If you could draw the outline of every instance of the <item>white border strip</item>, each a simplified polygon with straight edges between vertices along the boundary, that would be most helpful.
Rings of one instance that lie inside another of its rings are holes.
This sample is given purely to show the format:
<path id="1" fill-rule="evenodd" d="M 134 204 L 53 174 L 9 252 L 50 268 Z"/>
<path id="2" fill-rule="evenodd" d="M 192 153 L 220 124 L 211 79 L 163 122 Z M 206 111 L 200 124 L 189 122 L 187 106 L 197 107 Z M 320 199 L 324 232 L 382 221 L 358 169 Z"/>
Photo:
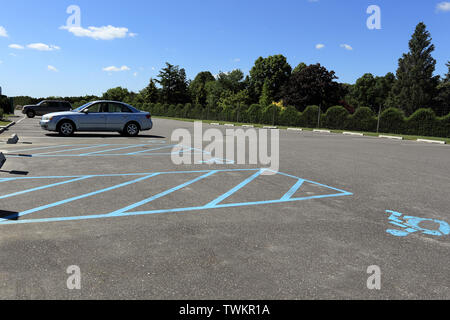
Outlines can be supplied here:
<path id="1" fill-rule="evenodd" d="M 359 136 L 363 136 L 365 135 L 361 133 L 351 132 L 343 132 L 344 135 L 348 135 Z"/>
<path id="2" fill-rule="evenodd" d="M 433 143 L 436 144 L 446 144 L 446 141 L 435 140 L 423 139 L 417 139 L 417 142 Z"/>
<path id="3" fill-rule="evenodd" d="M 394 139 L 399 140 L 403 140 L 403 137 L 399 136 L 394 136 L 384 135 L 380 135 L 377 137 L 381 138 Z"/>

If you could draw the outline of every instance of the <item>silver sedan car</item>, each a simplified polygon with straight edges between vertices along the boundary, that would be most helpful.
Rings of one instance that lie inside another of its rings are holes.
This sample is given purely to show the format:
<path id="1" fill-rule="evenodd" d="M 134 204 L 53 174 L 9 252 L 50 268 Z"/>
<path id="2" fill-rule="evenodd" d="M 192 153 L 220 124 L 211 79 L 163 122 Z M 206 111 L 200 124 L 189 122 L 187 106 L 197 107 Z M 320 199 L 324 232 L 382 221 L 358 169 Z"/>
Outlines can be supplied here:
<path id="1" fill-rule="evenodd" d="M 123 135 L 130 136 L 137 136 L 139 132 L 152 129 L 153 125 L 150 113 L 141 111 L 125 103 L 113 101 L 95 101 L 86 104 L 78 108 L 71 111 L 63 112 L 50 113 L 43 116 L 40 122 L 41 128 L 45 130 L 58 132 L 64 136 L 70 136 L 76 131 L 107 131 L 118 132 Z"/>

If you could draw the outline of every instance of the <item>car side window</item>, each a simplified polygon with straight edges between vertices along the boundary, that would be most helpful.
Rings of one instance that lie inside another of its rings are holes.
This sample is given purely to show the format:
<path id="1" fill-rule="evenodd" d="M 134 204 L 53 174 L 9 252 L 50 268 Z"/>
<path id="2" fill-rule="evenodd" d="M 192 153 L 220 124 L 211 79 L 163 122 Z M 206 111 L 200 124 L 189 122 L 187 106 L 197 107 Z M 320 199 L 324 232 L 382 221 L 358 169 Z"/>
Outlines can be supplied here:
<path id="1" fill-rule="evenodd" d="M 45 103 L 41 103 L 39 106 L 39 107 L 43 107 L 44 108 L 48 106 L 48 102 L 43 102 Z"/>
<path id="2" fill-rule="evenodd" d="M 113 113 L 130 113 L 131 111 L 125 106 L 120 104 L 114 103 L 109 103 L 109 108 L 108 112 Z"/>
<path id="3" fill-rule="evenodd" d="M 90 114 L 91 113 L 98 113 L 102 112 L 101 109 L 102 104 L 98 103 L 93 105 L 92 105 L 87 108 Z"/>
<path id="4" fill-rule="evenodd" d="M 50 108 L 55 109 L 59 108 L 59 103 L 57 102 L 50 102 L 49 105 Z"/>

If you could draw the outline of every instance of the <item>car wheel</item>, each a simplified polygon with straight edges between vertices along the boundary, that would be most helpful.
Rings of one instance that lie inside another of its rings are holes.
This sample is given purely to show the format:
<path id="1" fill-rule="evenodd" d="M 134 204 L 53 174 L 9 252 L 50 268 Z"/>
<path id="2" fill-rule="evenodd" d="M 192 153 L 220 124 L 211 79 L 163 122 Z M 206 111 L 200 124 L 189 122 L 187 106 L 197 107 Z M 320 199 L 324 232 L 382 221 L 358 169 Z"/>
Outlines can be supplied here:
<path id="1" fill-rule="evenodd" d="M 58 131 L 60 135 L 65 136 L 71 136 L 74 132 L 74 128 L 75 130 L 73 123 L 69 121 L 63 121 L 59 126 Z"/>
<path id="2" fill-rule="evenodd" d="M 32 110 L 28 110 L 30 111 L 26 111 L 28 112 L 26 113 L 28 118 L 34 118 L 35 116 L 35 112 Z"/>
<path id="3" fill-rule="evenodd" d="M 139 126 L 138 124 L 134 122 L 129 122 L 131 123 L 127 123 L 124 129 L 124 131 L 127 136 L 134 137 L 138 135 L 139 133 Z"/>

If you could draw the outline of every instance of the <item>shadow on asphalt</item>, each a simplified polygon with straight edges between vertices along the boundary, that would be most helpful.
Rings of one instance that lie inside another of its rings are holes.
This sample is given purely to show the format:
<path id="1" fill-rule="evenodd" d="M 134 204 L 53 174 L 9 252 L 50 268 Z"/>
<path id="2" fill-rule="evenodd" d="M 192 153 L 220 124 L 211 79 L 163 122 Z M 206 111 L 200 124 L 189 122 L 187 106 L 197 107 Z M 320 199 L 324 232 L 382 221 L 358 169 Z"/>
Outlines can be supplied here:
<path id="1" fill-rule="evenodd" d="M 21 171 L 11 170 L 13 171 L 0 170 L 0 172 L 7 173 L 15 175 L 28 175 L 29 172 L 27 171 Z"/>
<path id="2" fill-rule="evenodd" d="M 101 133 L 89 134 L 76 133 L 69 137 L 70 138 L 115 138 L 119 137 L 134 138 L 142 138 L 161 139 L 165 139 L 167 138 L 163 136 L 153 135 L 139 135 L 136 137 L 129 137 L 123 136 L 116 134 L 105 134 Z M 47 133 L 46 136 L 51 137 L 57 137 L 64 138 L 66 137 L 60 135 L 57 133 Z"/>
<path id="3" fill-rule="evenodd" d="M 18 220 L 18 212 L 14 212 L 10 211 L 0 210 L 0 219 L 13 220 Z"/>

